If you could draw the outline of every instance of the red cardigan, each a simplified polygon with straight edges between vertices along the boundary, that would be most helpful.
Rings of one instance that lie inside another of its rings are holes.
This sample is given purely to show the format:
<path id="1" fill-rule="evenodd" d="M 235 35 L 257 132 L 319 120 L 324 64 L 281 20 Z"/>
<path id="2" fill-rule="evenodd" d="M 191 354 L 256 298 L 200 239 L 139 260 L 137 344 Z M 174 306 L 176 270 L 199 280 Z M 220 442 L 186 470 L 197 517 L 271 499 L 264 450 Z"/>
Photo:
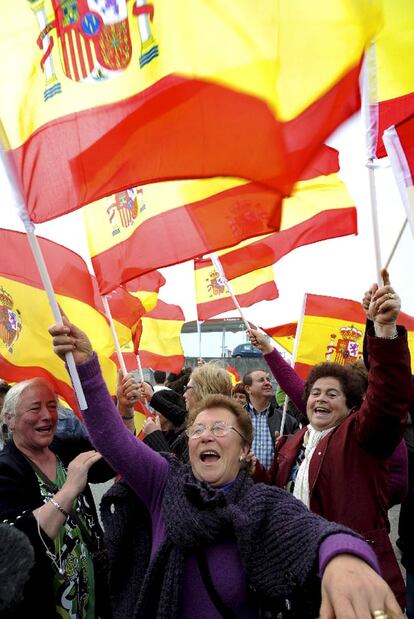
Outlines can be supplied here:
<path id="1" fill-rule="evenodd" d="M 329 520 L 346 525 L 362 534 L 371 544 L 378 557 L 383 576 L 399 599 L 400 604 L 404 602 L 405 585 L 389 538 L 388 503 L 388 459 L 402 439 L 407 420 L 407 412 L 413 397 L 410 361 L 406 332 L 403 328 L 399 328 L 399 337 L 392 340 L 368 336 L 368 350 L 370 363 L 368 391 L 360 410 L 351 414 L 319 443 L 311 460 L 309 469 L 310 509 Z M 281 437 L 273 464 L 269 472 L 271 483 L 281 487 L 285 486 L 302 445 L 305 428 L 293 435 Z M 258 471 L 257 481 L 263 481 L 263 472 Z"/>

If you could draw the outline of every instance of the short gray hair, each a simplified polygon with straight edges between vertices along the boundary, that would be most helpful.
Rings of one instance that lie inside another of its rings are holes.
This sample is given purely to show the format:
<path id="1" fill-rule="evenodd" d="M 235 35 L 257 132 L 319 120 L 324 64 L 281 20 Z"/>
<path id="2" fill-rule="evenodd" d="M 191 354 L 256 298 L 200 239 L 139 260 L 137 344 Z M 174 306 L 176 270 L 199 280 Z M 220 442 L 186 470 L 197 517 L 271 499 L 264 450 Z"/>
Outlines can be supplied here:
<path id="1" fill-rule="evenodd" d="M 5 395 L 2 413 L 3 419 L 6 420 L 16 416 L 16 411 L 24 391 L 28 388 L 37 384 L 42 384 L 47 386 L 55 393 L 56 401 L 58 400 L 53 385 L 48 381 L 41 377 L 35 377 L 35 378 L 24 380 L 14 385 Z"/>

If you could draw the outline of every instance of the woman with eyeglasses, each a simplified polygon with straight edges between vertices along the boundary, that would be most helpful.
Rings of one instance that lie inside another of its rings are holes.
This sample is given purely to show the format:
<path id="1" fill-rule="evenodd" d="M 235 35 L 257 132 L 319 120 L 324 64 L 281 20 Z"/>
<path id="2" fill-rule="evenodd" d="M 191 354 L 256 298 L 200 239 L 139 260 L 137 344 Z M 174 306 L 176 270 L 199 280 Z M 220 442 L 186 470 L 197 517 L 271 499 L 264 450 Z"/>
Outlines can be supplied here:
<path id="1" fill-rule="evenodd" d="M 369 619 L 375 611 L 386 609 L 389 617 L 403 619 L 390 588 L 376 572 L 377 564 L 373 551 L 359 536 L 343 526 L 328 522 L 310 511 L 298 500 L 278 488 L 253 483 L 243 464 L 252 442 L 252 427 L 246 411 L 231 398 L 219 395 L 208 397 L 191 410 L 188 420 L 190 465 L 181 464 L 173 456 L 158 454 L 139 441 L 124 427 L 104 384 L 97 358 L 86 335 L 64 318 L 64 324 L 50 327 L 55 353 L 62 357 L 67 351 L 73 353 L 88 406 L 83 413 L 93 443 L 147 506 L 152 521 L 152 534 L 149 564 L 144 577 L 137 587 L 137 601 L 133 618 L 196 619 L 277 617 L 284 600 L 290 598 L 303 603 L 292 616 L 305 617 Z M 322 591 L 322 604 L 319 612 L 313 595 L 316 588 Z"/>

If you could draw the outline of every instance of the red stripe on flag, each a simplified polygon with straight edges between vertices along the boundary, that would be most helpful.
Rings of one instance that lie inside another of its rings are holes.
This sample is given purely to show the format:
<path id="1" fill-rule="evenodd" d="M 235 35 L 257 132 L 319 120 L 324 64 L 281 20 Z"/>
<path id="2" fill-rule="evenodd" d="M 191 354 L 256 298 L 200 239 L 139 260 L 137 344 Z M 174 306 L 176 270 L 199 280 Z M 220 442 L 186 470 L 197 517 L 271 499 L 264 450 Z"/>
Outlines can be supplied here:
<path id="1" fill-rule="evenodd" d="M 358 67 L 351 70 L 331 89 L 299 116 L 285 124 L 278 122 L 265 102 L 259 99 L 212 82 L 168 76 L 142 92 L 125 100 L 68 115 L 43 126 L 14 152 L 23 183 L 28 210 L 33 222 L 42 222 L 129 187 L 169 179 L 233 176 L 264 182 L 286 195 L 307 164 L 314 156 L 334 128 L 359 108 Z M 250 237 L 259 233 L 251 221 Z M 159 157 L 159 144 L 162 144 L 162 158 Z M 46 192 L 43 179 L 49 179 Z M 193 130 L 202 126 L 204 131 Z M 249 153 L 248 158 L 240 153 Z"/>
<path id="2" fill-rule="evenodd" d="M 405 95 L 388 100 L 379 102 L 379 122 L 377 143 L 376 154 L 378 158 L 386 157 L 387 155 L 382 138 L 383 132 L 389 127 L 397 124 L 413 114 L 414 110 L 414 93 L 410 93 Z"/>
<path id="3" fill-rule="evenodd" d="M 365 324 L 366 320 L 366 315 L 362 307 L 360 302 L 351 300 L 320 295 L 308 294 L 307 293 L 305 315 L 319 316 L 341 320 L 352 321 Z"/>
<path id="4" fill-rule="evenodd" d="M 296 335 L 297 326 L 297 322 L 293 322 L 278 326 L 269 328 L 262 328 L 262 330 L 266 332 L 270 337 L 287 337 Z"/>
<path id="5" fill-rule="evenodd" d="M 312 217 L 290 228 L 276 232 L 265 238 L 233 251 L 228 254 L 221 255 L 220 260 L 228 279 L 233 279 L 244 274 L 275 263 L 286 254 L 298 247 L 328 239 L 357 233 L 357 212 L 355 207 L 348 207 L 323 211 Z"/>
<path id="6" fill-rule="evenodd" d="M 278 291 L 274 282 L 266 282 L 245 293 L 236 295 L 237 298 L 241 307 L 247 307 L 263 300 L 270 300 L 278 298 Z M 206 320 L 221 313 L 235 309 L 235 305 L 231 296 L 223 299 L 212 300 L 204 303 L 198 303 L 197 308 L 198 320 Z"/>
<path id="7" fill-rule="evenodd" d="M 51 383 L 56 391 L 68 404 L 76 413 L 80 417 L 80 412 L 75 394 L 72 388 L 64 382 L 57 379 L 44 368 L 36 366 L 17 366 L 7 361 L 4 357 L 0 356 L 0 376 L 5 380 L 9 382 L 21 382 L 21 381 L 33 378 L 40 377 L 45 379 Z"/>

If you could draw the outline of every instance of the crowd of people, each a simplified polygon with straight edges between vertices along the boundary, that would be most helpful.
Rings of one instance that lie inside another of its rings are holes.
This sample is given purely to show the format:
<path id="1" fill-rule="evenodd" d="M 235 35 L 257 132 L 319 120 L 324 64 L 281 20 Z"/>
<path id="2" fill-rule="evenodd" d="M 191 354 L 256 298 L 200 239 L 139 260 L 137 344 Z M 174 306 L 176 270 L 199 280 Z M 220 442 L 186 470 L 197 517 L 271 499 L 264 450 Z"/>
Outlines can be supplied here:
<path id="1" fill-rule="evenodd" d="M 406 330 L 397 324 L 401 302 L 384 272 L 384 286 L 372 286 L 362 301 L 368 317 L 363 362 L 343 366 L 332 362 L 317 364 L 304 383 L 262 332 L 252 328 L 248 333 L 251 342 L 263 352 L 268 371 L 259 366 L 243 376 L 242 382 L 232 387 L 228 372 L 210 362 L 172 377 L 155 371 L 153 385 L 139 381 L 131 374 L 119 377 L 116 401 L 107 391 L 93 346 L 87 335 L 66 318 L 50 328 L 55 353 L 63 359 L 67 351 L 73 354 L 87 403 L 82 423 L 61 406 L 51 384 L 39 377 L 13 385 L 0 384 L 3 447 L 0 453 L 0 523 L 21 536 L 16 543 L 27 543 L 27 562 L 12 579 L 15 595 L 0 602 L 3 617 L 150 619 L 196 618 L 389 619 L 414 618 L 414 565 L 412 525 L 414 512 L 412 407 L 414 394 Z M 398 544 L 407 573 L 405 582 L 389 537 L 388 508 L 402 503 Z M 154 413 L 143 423 L 144 440 L 135 435 L 134 408 L 139 399 Z M 101 500 L 99 520 L 89 484 L 116 478 Z M 280 408 L 285 397 L 291 403 L 286 414 Z"/>

